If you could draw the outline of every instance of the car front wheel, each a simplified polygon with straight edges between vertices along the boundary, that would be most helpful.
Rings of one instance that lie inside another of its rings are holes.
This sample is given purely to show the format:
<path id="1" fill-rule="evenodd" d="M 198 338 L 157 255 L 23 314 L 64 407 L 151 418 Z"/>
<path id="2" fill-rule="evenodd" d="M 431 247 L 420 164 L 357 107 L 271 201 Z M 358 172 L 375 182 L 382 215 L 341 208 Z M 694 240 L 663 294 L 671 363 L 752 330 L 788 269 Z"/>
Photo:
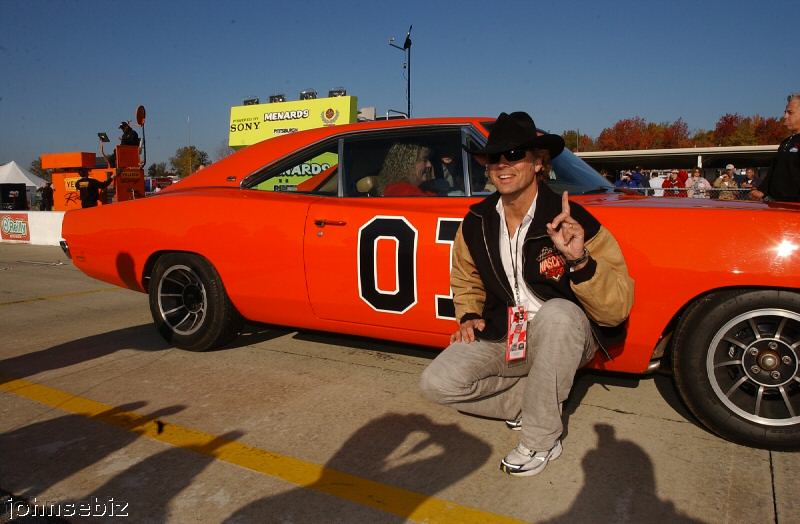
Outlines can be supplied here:
<path id="1" fill-rule="evenodd" d="M 673 355 L 673 367 L 677 386 L 685 402 L 696 417 L 711 430 L 729 440 L 751 446 L 777 450 L 800 450 L 800 294 L 777 290 L 748 291 L 727 291 L 710 294 L 693 305 L 682 320 L 677 330 Z"/>
<path id="2" fill-rule="evenodd" d="M 165 339 L 179 348 L 194 351 L 204 351 L 221 346 L 233 339 L 241 328 L 242 320 L 226 293 L 218 273 L 206 259 L 197 255 L 185 253 L 172 253 L 161 256 L 157 261 L 152 273 L 149 289 L 149 298 L 151 314 L 158 330 Z"/>

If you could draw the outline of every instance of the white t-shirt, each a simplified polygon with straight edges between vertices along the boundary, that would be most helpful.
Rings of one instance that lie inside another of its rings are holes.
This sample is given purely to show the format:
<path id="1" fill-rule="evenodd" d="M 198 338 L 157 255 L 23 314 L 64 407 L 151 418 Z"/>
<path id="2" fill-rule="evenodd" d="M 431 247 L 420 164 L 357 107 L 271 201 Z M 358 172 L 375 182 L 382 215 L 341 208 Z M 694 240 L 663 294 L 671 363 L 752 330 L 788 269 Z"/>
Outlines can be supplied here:
<path id="1" fill-rule="evenodd" d="M 515 233 L 513 237 L 509 237 L 508 227 L 507 227 L 502 199 L 498 200 L 496 208 L 500 216 L 500 224 L 499 247 L 504 271 L 511 286 L 515 301 L 519 300 L 527 311 L 530 319 L 540 308 L 542 304 L 529 288 L 523 277 L 523 266 L 522 245 L 533 219 L 538 196 L 538 192 L 529 209 Z M 516 281 L 518 285 L 519 299 L 517 298 L 515 287 L 514 268 L 516 268 Z"/>

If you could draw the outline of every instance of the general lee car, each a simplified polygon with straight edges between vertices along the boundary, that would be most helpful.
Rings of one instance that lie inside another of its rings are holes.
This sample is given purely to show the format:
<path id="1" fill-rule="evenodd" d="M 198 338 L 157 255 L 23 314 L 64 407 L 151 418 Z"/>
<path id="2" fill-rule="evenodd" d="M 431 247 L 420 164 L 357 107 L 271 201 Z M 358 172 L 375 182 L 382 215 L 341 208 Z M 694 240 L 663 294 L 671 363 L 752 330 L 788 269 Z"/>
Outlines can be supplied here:
<path id="1" fill-rule="evenodd" d="M 452 240 L 468 207 L 490 192 L 483 167 L 461 149 L 485 142 L 491 118 L 440 118 L 361 123 L 312 130 L 270 139 L 242 150 L 148 198 L 66 213 L 63 224 L 64 247 L 77 267 L 91 277 L 149 294 L 150 307 L 157 330 L 176 347 L 199 351 L 222 345 L 236 336 L 244 320 L 327 331 L 443 348 L 456 327 L 449 277 Z M 635 282 L 635 300 L 623 345 L 608 348 L 611 360 L 599 354 L 590 367 L 639 375 L 661 364 L 673 370 L 676 387 L 693 413 L 707 428 L 730 440 L 753 446 L 783 450 L 800 448 L 800 206 L 681 198 L 655 198 L 621 194 L 582 160 L 566 150 L 554 160 L 549 185 L 557 192 L 565 191 L 598 218 L 617 237 Z M 425 145 L 436 177 L 435 195 L 416 197 L 382 197 L 383 162 L 393 144 Z"/>

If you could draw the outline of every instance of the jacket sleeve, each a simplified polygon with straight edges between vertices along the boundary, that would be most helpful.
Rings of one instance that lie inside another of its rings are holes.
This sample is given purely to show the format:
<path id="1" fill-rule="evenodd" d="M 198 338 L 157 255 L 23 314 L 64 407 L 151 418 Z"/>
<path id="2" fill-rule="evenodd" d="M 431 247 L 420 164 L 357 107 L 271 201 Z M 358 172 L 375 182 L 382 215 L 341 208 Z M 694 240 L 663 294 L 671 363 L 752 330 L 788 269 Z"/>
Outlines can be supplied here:
<path id="1" fill-rule="evenodd" d="M 473 318 L 482 318 L 484 305 L 486 298 L 486 291 L 477 269 L 463 237 L 462 229 L 460 226 L 454 240 L 451 270 L 450 283 L 453 291 L 456 319 L 460 323 Z"/>
<path id="2" fill-rule="evenodd" d="M 589 262 L 580 270 L 570 273 L 571 285 L 573 291 L 590 318 L 602 326 L 615 326 L 621 324 L 628 316 L 633 305 L 634 293 L 634 281 L 629 275 L 625 261 L 617 241 L 606 228 L 600 227 L 598 233 L 586 242 L 585 246 L 590 254 Z"/>

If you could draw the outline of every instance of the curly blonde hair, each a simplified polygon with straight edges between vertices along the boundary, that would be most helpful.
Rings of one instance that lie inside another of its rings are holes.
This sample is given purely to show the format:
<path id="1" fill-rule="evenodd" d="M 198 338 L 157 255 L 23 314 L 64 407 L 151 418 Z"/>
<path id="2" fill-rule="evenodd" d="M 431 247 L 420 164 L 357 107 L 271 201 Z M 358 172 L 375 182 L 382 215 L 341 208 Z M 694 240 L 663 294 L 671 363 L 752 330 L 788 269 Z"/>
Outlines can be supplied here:
<path id="1" fill-rule="evenodd" d="M 396 143 L 392 145 L 383 161 L 383 165 L 378 175 L 378 192 L 382 195 L 386 187 L 391 184 L 409 180 L 409 176 L 412 172 L 417 162 L 430 156 L 430 148 L 418 144 Z"/>

